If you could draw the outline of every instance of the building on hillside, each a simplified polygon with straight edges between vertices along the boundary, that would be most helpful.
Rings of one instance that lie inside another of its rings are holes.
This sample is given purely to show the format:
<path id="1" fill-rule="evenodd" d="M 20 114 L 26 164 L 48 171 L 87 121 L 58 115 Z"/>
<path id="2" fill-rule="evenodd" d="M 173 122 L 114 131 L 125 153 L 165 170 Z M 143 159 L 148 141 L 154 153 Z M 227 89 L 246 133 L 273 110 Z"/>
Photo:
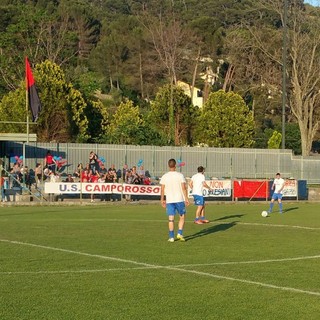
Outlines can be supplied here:
<path id="1" fill-rule="evenodd" d="M 194 106 L 199 106 L 197 107 L 202 108 L 203 104 L 203 94 L 201 89 L 194 87 L 193 90 L 192 102 Z M 191 97 L 191 85 L 188 84 L 182 81 L 178 81 L 177 84 L 182 90 L 183 88 L 184 93 L 190 97 Z"/>

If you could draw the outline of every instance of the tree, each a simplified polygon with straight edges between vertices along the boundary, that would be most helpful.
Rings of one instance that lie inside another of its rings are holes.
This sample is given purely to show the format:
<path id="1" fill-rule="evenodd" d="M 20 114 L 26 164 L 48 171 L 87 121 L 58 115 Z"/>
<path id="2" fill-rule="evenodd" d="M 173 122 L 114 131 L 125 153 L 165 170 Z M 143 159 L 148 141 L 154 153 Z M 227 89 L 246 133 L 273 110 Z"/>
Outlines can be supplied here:
<path id="1" fill-rule="evenodd" d="M 176 145 L 192 144 L 191 138 L 192 134 L 191 133 L 196 119 L 197 109 L 192 105 L 190 97 L 188 97 L 180 87 L 168 84 L 159 89 L 155 99 L 151 104 L 151 114 L 150 118 L 152 122 L 162 133 L 166 138 L 167 143 Z M 170 122 L 171 112 L 171 105 L 173 114 L 174 141 L 171 140 L 171 136 L 170 129 L 172 125 Z"/>
<path id="2" fill-rule="evenodd" d="M 80 141 L 86 141 L 89 137 L 87 132 L 88 128 L 88 120 L 85 114 L 85 109 L 87 105 L 80 92 L 73 87 L 72 84 L 67 82 L 61 68 L 48 60 L 36 66 L 34 74 L 36 79 L 39 90 L 40 99 L 42 103 L 42 110 L 39 117 L 36 132 L 40 141 L 55 141 L 59 142 Z"/>
<path id="3" fill-rule="evenodd" d="M 287 31 L 288 35 L 287 42 L 288 49 L 285 56 L 286 60 L 287 84 L 286 92 L 287 94 L 286 121 L 296 121 L 300 127 L 302 156 L 308 156 L 311 149 L 312 142 L 320 126 L 320 80 L 319 76 L 320 70 L 320 36 L 318 30 L 320 19 L 318 15 L 307 10 L 300 0 L 289 1 Z M 282 46 L 284 19 L 283 15 L 284 7 L 283 1 L 277 0 L 260 1 L 259 15 L 265 19 L 254 26 L 248 25 L 243 25 L 237 28 L 233 35 L 234 52 L 232 63 L 236 65 L 236 75 L 240 73 L 245 76 L 241 80 L 247 79 L 246 75 L 249 73 L 252 79 L 251 83 L 258 88 L 263 84 L 271 90 L 273 97 L 278 98 L 282 96 L 282 78 L 281 73 L 283 69 Z M 245 55 L 248 62 L 243 64 Z M 281 108 L 280 101 L 277 109 Z M 264 24 L 267 19 L 269 24 Z M 267 40 L 272 37 L 272 41 Z"/>
<path id="4" fill-rule="evenodd" d="M 164 2 L 160 8 L 168 13 L 164 16 L 160 10 L 157 18 L 144 11 L 144 15 L 141 20 L 145 28 L 149 31 L 155 51 L 157 52 L 158 60 L 160 64 L 166 72 L 167 80 L 170 84 L 171 88 L 170 102 L 168 106 L 169 116 L 169 141 L 174 141 L 177 146 L 178 141 L 177 130 L 175 126 L 173 99 L 173 86 L 177 85 L 177 83 L 182 73 L 184 63 L 184 59 L 190 49 L 190 45 L 193 41 L 192 31 L 182 25 L 183 24 L 177 16 L 174 10 L 174 2 L 169 3 L 169 9 L 166 8 L 167 2 Z"/>
<path id="5" fill-rule="evenodd" d="M 25 83 L 21 81 L 21 86 L 17 89 L 8 93 L 8 94 L 3 97 L 0 103 L 0 117 L 1 121 L 6 122 L 26 122 L 26 102 Z M 27 129 L 26 124 L 8 123 L 0 123 L 0 132 L 7 133 L 19 133 L 23 132 L 26 133 Z M 34 127 L 35 126 L 31 126 L 31 133 Z"/>
<path id="6" fill-rule="evenodd" d="M 222 90 L 210 94 L 208 99 L 202 109 L 200 115 L 196 131 L 196 142 L 200 144 L 206 144 L 212 147 L 251 147 L 253 143 L 254 127 L 253 117 L 251 112 L 240 95 L 233 92 L 229 92 L 227 93 Z"/>
<path id="7" fill-rule="evenodd" d="M 109 127 L 109 115 L 108 108 L 99 100 L 97 101 L 89 99 L 91 100 L 87 100 L 86 116 L 88 120 L 88 134 L 90 137 L 89 142 L 103 142 L 105 136 L 107 136 Z"/>
<path id="8" fill-rule="evenodd" d="M 294 2 L 292 7 L 291 16 L 291 28 L 289 36 L 290 46 L 289 52 L 290 56 L 290 90 L 288 93 L 289 106 L 299 125 L 301 136 L 301 147 L 303 156 L 309 155 L 312 147 L 312 143 L 320 126 L 320 80 L 319 76 L 320 70 L 320 41 L 319 26 L 320 20 L 319 16 L 310 17 L 303 11 L 297 2 Z"/>
<path id="9" fill-rule="evenodd" d="M 0 5 L 0 46 L 1 50 L 0 61 L 0 94 L 2 89 L 13 90 L 19 86 L 20 79 L 23 78 L 24 69 L 22 63 L 27 55 L 33 63 L 45 61 L 47 59 L 61 66 L 62 64 L 71 65 L 75 65 L 78 58 L 79 50 L 77 33 L 73 29 L 74 23 L 67 11 L 62 9 L 62 3 L 57 1 L 8 1 L 8 4 Z M 94 39 L 90 38 L 93 42 L 92 47 L 94 44 Z"/>
<path id="10" fill-rule="evenodd" d="M 140 115 L 138 107 L 134 106 L 132 101 L 127 100 L 122 102 L 115 113 L 110 120 L 110 124 L 108 128 L 108 136 L 106 137 L 109 143 L 122 144 L 136 144 L 137 140 L 137 128 L 141 126 L 143 122 Z"/>
<path id="11" fill-rule="evenodd" d="M 43 15 L 42 11 L 33 7 L 32 5 L 20 3 L 8 4 L 0 7 L 1 24 L 0 41 L 1 54 L 0 57 L 0 62 L 1 86 L 7 90 L 7 91 L 16 89 L 20 84 L 21 79 L 23 79 L 23 74 L 24 70 L 23 65 L 24 57 L 27 56 L 32 57 L 36 56 L 39 48 L 38 38 L 39 34 L 39 24 L 41 21 Z"/>
<path id="12" fill-rule="evenodd" d="M 279 149 L 281 144 L 282 138 L 282 134 L 279 132 L 275 130 L 272 135 L 268 141 L 268 149 Z"/>
<path id="13" fill-rule="evenodd" d="M 88 58 L 92 49 L 97 43 L 100 31 L 100 22 L 94 18 L 93 13 L 92 7 L 88 0 L 61 0 L 59 6 L 59 13 L 63 20 L 68 21 L 68 29 L 74 31 L 77 37 L 76 39 L 78 60 L 79 62 L 83 60 Z"/>

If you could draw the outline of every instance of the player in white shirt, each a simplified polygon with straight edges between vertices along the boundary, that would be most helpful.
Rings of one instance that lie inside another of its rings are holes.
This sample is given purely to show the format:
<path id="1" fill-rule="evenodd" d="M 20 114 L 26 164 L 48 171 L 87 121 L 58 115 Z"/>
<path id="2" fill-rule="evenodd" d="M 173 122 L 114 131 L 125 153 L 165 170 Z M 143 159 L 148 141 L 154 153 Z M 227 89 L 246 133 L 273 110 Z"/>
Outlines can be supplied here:
<path id="1" fill-rule="evenodd" d="M 283 194 L 283 190 L 285 183 L 284 179 L 282 179 L 280 173 L 277 173 L 273 183 L 272 186 L 272 190 L 274 190 L 274 192 L 272 196 L 268 213 L 271 213 L 273 209 L 275 199 L 276 201 L 277 199 L 279 206 L 279 212 L 281 213 L 283 212 L 282 199 Z"/>
<path id="2" fill-rule="evenodd" d="M 192 194 L 194 198 L 194 203 L 197 207 L 196 213 L 196 217 L 194 223 L 198 224 L 209 223 L 209 222 L 210 221 L 205 218 L 205 200 L 203 196 L 203 189 L 206 188 L 211 189 L 210 187 L 205 181 L 204 171 L 205 171 L 204 167 L 200 166 L 197 169 L 198 172 L 192 176 L 189 185 L 192 190 Z"/>
<path id="3" fill-rule="evenodd" d="M 174 242 L 174 218 L 177 211 L 180 217 L 178 225 L 177 240 L 184 241 L 183 232 L 184 225 L 185 221 L 186 205 L 190 205 L 189 204 L 187 193 L 186 181 L 182 173 L 176 172 L 176 163 L 175 159 L 168 160 L 169 172 L 165 173 L 160 179 L 161 189 L 161 204 L 166 210 L 167 215 L 169 220 L 168 224 L 169 230 L 169 242 Z"/>

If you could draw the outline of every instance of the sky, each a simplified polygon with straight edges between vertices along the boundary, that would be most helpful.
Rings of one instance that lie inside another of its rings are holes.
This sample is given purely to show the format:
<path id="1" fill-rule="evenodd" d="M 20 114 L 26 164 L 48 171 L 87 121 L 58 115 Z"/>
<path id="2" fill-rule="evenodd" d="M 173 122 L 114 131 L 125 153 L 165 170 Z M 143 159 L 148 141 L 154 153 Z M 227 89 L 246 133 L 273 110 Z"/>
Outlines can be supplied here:
<path id="1" fill-rule="evenodd" d="M 314 6 L 320 6 L 320 1 L 318 0 L 304 0 L 304 3 L 308 3 Z"/>

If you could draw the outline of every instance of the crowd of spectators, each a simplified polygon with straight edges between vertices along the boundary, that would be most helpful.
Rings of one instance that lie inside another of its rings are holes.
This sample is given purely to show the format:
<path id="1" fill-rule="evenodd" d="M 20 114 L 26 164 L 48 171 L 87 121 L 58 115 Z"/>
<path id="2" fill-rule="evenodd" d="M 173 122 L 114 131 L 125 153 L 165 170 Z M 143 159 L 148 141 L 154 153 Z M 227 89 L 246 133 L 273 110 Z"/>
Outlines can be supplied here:
<path id="1" fill-rule="evenodd" d="M 33 184 L 37 187 L 39 185 L 43 182 L 87 182 L 96 183 L 100 182 L 109 183 L 116 183 L 120 182 L 130 184 L 135 184 L 148 185 L 152 184 L 151 177 L 149 171 L 144 169 L 143 165 L 138 167 L 134 165 L 130 168 L 128 164 L 124 164 L 122 169 L 118 168 L 112 163 L 108 169 L 104 162 L 100 161 L 96 153 L 95 154 L 92 150 L 89 155 L 88 162 L 84 165 L 80 162 L 73 173 L 74 174 L 61 172 L 52 154 L 48 151 L 44 159 L 43 164 L 37 163 L 34 169 L 30 169 L 26 166 L 24 166 L 22 161 L 10 162 L 11 167 L 9 172 L 13 178 L 11 184 L 11 188 L 23 184 L 30 189 Z"/>

